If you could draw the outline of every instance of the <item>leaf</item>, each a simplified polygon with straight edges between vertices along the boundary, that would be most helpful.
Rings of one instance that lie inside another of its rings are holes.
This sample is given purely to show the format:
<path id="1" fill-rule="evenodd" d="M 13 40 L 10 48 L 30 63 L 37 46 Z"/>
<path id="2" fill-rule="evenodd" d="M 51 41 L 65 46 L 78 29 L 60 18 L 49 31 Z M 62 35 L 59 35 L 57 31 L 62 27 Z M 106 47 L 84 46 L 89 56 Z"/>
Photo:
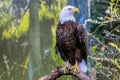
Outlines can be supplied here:
<path id="1" fill-rule="evenodd" d="M 97 46 L 95 45 L 93 46 L 92 47 L 92 53 L 96 53 L 95 52 L 97 48 Z"/>
<path id="2" fill-rule="evenodd" d="M 23 66 L 26 70 L 28 67 L 29 59 L 28 55 Z"/>
<path id="3" fill-rule="evenodd" d="M 120 52 L 120 48 L 115 44 L 110 42 L 111 43 L 107 43 L 110 45 L 115 48 Z"/>

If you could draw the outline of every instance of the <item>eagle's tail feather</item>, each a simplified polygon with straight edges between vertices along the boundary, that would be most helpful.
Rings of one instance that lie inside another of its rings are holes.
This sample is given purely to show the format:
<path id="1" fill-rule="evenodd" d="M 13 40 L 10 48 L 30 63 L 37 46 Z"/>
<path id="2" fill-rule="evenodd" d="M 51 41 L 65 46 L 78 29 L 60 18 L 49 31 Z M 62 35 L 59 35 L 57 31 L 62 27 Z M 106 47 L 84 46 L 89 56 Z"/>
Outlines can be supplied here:
<path id="1" fill-rule="evenodd" d="M 79 65 L 79 69 L 85 73 L 87 72 L 87 65 L 84 59 L 81 59 L 83 60 L 79 63 L 78 67 Z"/>

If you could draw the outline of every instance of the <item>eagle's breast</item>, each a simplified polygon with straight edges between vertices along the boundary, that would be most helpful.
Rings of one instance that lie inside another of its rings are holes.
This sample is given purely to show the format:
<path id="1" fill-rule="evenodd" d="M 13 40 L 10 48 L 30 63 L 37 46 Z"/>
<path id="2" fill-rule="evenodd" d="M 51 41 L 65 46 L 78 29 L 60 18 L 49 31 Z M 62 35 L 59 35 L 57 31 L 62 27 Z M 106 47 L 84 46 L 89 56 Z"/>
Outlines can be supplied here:
<path id="1" fill-rule="evenodd" d="M 75 24 L 77 23 L 72 22 L 68 22 L 60 26 L 58 26 L 56 36 L 57 36 L 57 40 L 58 44 L 60 47 L 64 52 L 69 52 L 67 53 L 71 52 L 74 52 L 76 47 L 78 46 L 77 42 L 79 42 L 77 38 L 76 32 L 77 33 Z"/>

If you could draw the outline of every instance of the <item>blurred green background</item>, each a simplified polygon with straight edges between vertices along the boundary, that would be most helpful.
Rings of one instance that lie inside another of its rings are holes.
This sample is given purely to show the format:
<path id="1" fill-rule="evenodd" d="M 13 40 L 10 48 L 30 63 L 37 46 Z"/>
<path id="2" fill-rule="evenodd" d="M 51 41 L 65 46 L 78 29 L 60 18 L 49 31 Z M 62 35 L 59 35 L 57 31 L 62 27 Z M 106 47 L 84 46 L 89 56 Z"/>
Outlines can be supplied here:
<path id="1" fill-rule="evenodd" d="M 89 38 L 89 50 L 88 63 L 89 63 L 88 67 L 89 67 L 88 71 L 90 72 L 91 68 L 95 68 L 96 72 L 97 80 L 120 80 L 120 0 L 65 0 L 30 0 L 32 1 L 26 0 L 0 0 L 0 80 L 36 80 L 41 77 L 50 73 L 57 67 L 55 66 L 64 66 L 64 63 L 61 59 L 59 55 L 56 55 L 54 51 L 54 47 L 56 42 L 55 32 L 59 18 L 59 13 L 62 8 L 66 5 L 72 5 L 77 7 L 80 9 L 80 13 L 75 15 L 76 18 L 79 23 L 83 24 L 88 32 Z M 63 76 L 56 80 L 71 80 L 71 76 Z"/>

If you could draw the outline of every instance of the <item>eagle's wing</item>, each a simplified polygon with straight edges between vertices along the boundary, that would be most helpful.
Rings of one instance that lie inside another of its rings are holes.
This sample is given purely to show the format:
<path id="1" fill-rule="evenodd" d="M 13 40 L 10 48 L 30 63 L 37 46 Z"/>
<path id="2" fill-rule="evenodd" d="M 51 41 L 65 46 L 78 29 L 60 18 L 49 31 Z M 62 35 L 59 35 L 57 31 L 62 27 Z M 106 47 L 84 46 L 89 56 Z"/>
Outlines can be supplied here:
<path id="1" fill-rule="evenodd" d="M 56 30 L 56 40 L 55 51 L 56 55 L 58 52 L 60 54 L 62 59 L 65 61 L 67 60 L 67 57 L 66 57 L 64 52 L 61 50 L 59 44 L 58 46 L 58 42 L 60 42 L 59 36 L 61 36 L 59 33 L 60 29 L 59 31 L 59 25 Z"/>
<path id="2" fill-rule="evenodd" d="M 55 51 L 56 55 L 58 52 L 60 54 L 62 59 L 65 61 L 67 60 L 67 57 L 66 57 L 64 52 L 61 50 L 60 49 L 58 45 L 58 42 L 56 41 Z"/>
<path id="3" fill-rule="evenodd" d="M 79 38 L 80 47 L 82 56 L 86 63 L 87 63 L 87 59 L 88 47 L 88 38 L 87 33 L 83 26 L 82 25 L 78 25 L 77 28 L 77 34 Z"/>
<path id="4" fill-rule="evenodd" d="M 57 42 L 56 40 L 55 51 L 56 54 L 60 52 L 59 49 L 58 44 L 57 46 Z"/>

